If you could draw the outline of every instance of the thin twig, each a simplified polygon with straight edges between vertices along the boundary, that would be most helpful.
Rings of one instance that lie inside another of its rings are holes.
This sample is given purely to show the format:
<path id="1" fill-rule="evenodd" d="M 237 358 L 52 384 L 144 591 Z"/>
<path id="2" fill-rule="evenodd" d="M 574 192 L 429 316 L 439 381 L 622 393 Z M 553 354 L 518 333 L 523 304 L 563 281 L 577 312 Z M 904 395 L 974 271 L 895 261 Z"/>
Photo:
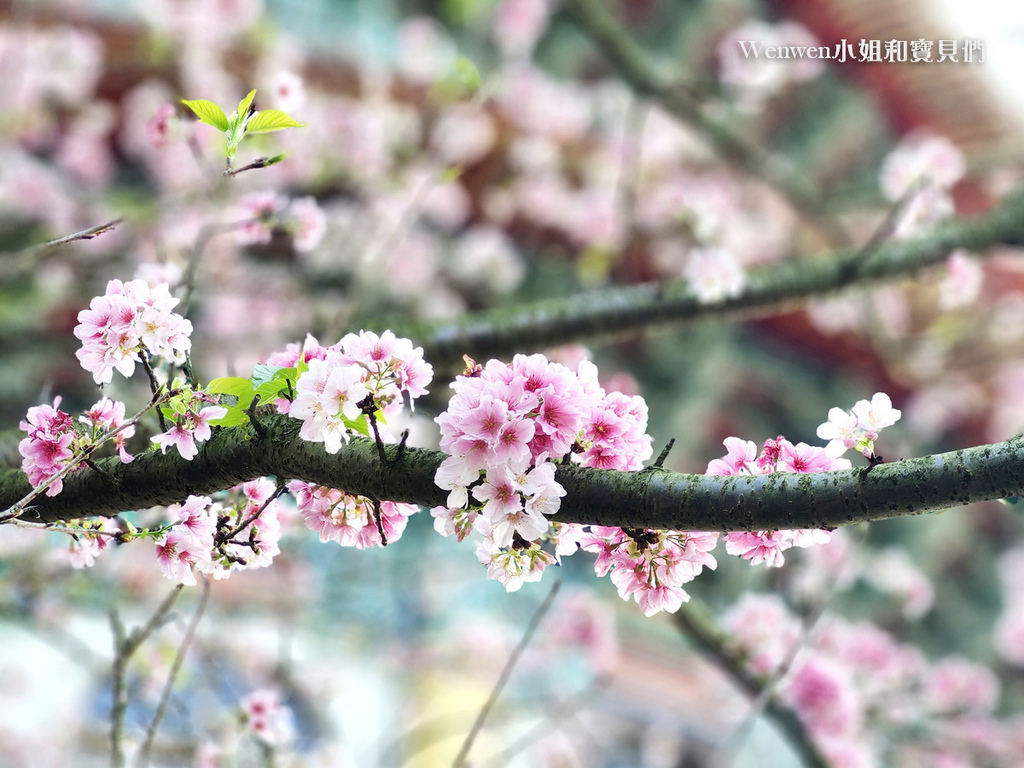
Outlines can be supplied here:
<path id="1" fill-rule="evenodd" d="M 285 490 L 286 486 L 283 480 L 279 478 L 277 482 L 277 487 L 271 496 L 253 513 L 241 523 L 229 532 L 223 535 L 223 543 L 230 543 L 233 538 L 258 519 L 274 500 L 278 498 Z"/>
<path id="2" fill-rule="evenodd" d="M 261 157 L 250 163 L 245 166 L 236 169 L 231 167 L 229 159 L 224 171 L 222 175 L 226 177 L 232 177 L 244 172 L 268 167 L 280 162 L 284 157 L 283 153 L 278 155 L 269 157 Z"/>
<path id="3" fill-rule="evenodd" d="M 144 626 L 127 635 L 116 611 L 111 611 L 110 619 L 114 638 L 114 656 L 112 668 L 112 704 L 110 737 L 111 745 L 111 763 L 114 768 L 123 768 L 125 763 L 124 746 L 124 721 L 127 708 L 127 689 L 126 682 L 128 662 L 137 650 L 162 623 L 185 585 L 179 582 L 170 592 Z"/>
<path id="4" fill-rule="evenodd" d="M 251 425 L 259 438 L 261 439 L 266 436 L 266 429 L 260 424 L 257 412 L 258 405 L 261 399 L 261 395 L 256 393 L 245 412 L 249 420 Z"/>
<path id="5" fill-rule="evenodd" d="M 98 224 L 73 234 L 66 234 L 66 236 L 55 240 L 48 241 L 29 250 L 36 251 L 64 246 L 79 240 L 91 240 L 99 234 L 109 231 L 125 220 L 122 216 L 102 224 Z"/>
<path id="6" fill-rule="evenodd" d="M 507 766 L 512 758 L 549 733 L 552 726 L 570 718 L 592 705 L 595 701 L 612 683 L 613 676 L 606 674 L 598 677 L 582 690 L 569 699 L 561 701 L 546 709 L 543 720 L 529 731 L 488 761 L 490 765 Z"/>
<path id="7" fill-rule="evenodd" d="M 210 241 L 214 236 L 234 231 L 250 223 L 250 219 L 226 224 L 222 223 L 206 224 L 201 227 L 191 248 L 182 279 L 183 294 L 180 301 L 178 311 L 183 316 L 187 316 L 195 286 L 196 277 L 203 252 Z"/>
<path id="8" fill-rule="evenodd" d="M 25 249 L 27 253 L 33 254 L 37 252 L 54 248 L 77 241 L 91 239 L 115 228 L 124 221 L 123 216 L 105 223 L 87 229 L 42 243 Z"/>
<path id="9" fill-rule="evenodd" d="M 542 620 L 552 605 L 561 585 L 561 580 L 557 579 L 553 584 L 546 598 L 534 612 L 521 640 L 509 657 L 495 685 L 480 711 L 464 741 L 460 750 L 453 763 L 451 768 L 463 768 L 477 736 L 482 729 L 489 715 L 510 677 L 512 672 L 537 630 Z"/>
<path id="10" fill-rule="evenodd" d="M 155 398 L 160 391 L 162 386 L 158 381 L 148 353 L 144 348 L 139 356 L 150 384 L 151 392 Z M 162 430 L 166 432 L 168 428 L 163 413 L 158 411 Z"/>
<path id="11" fill-rule="evenodd" d="M 125 713 L 127 709 L 127 695 L 126 680 L 127 658 L 124 652 L 126 641 L 124 628 L 115 609 L 110 612 L 110 621 L 114 644 L 114 655 L 111 678 L 111 689 L 112 701 L 110 743 L 112 768 L 122 768 L 124 764 L 124 753 L 123 738 Z"/>
<path id="12" fill-rule="evenodd" d="M 147 728 L 145 736 L 136 760 L 136 764 L 139 768 L 143 768 L 148 765 L 154 739 L 157 731 L 166 711 L 176 679 L 179 673 L 188 649 L 194 637 L 198 624 L 204 613 L 209 599 L 210 591 L 210 583 L 206 576 L 202 575 L 203 590 L 197 607 L 190 621 L 175 657 L 152 720 Z"/>

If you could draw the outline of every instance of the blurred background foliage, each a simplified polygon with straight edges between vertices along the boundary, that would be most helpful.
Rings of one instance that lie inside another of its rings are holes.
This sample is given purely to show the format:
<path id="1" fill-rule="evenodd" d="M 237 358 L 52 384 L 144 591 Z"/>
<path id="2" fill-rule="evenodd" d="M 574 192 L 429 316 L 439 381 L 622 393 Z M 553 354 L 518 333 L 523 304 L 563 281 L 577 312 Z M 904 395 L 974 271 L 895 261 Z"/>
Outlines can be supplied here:
<path id="1" fill-rule="evenodd" d="M 494 0 L 394 1 L 21 2 L 0 0 L 0 413 L 4 458 L 16 463 L 17 424 L 28 407 L 61 395 L 72 414 L 96 400 L 96 387 L 74 358 L 76 316 L 110 279 L 160 275 L 188 295 L 200 379 L 238 372 L 311 331 L 326 344 L 383 316 L 431 318 L 682 274 L 702 220 L 746 268 L 830 249 L 770 188 L 718 160 L 696 132 L 630 92 L 578 24 L 556 12 L 532 42 L 503 44 Z M 248 690 L 272 683 L 285 691 L 300 730 L 298 765 L 446 765 L 546 588 L 542 582 L 511 596 L 484 577 L 469 548 L 437 537 L 421 513 L 400 542 L 382 551 L 343 551 L 294 532 L 275 568 L 217 583 L 192 676 L 185 679 L 164 741 L 166 765 L 182 764 Z M 1018 254 L 1005 248 L 985 260 L 979 289 L 960 304 L 941 303 L 942 272 L 743 323 L 707 323 L 591 347 L 605 384 L 645 396 L 656 450 L 675 437 L 666 467 L 701 473 L 729 434 L 760 442 L 779 435 L 811 444 L 828 411 L 885 390 L 905 415 L 878 448 L 888 460 L 1008 438 L 1024 421 L 1020 361 L 1024 297 Z M 984 210 L 1017 182 L 1020 156 L 1011 132 L 1013 107 L 979 66 L 851 64 L 827 66 L 815 79 L 783 85 L 750 110 L 720 77 L 719 41 L 745 20 L 800 21 L 827 46 L 844 37 L 962 38 L 922 5 L 830 2 L 669 2 L 618 0 L 604 4 L 671 82 L 684 84 L 706 113 L 789 163 L 859 243 L 870 238 L 890 207 L 878 189 L 879 168 L 903 136 L 924 128 L 949 137 L 966 156 L 968 173 L 953 191 L 958 216 Z M 566 588 L 523 661 L 480 748 L 497 765 L 698 766 L 731 739 L 749 705 L 667 620 L 643 620 L 578 554 L 559 569 Z M 996 565 L 1022 534 L 1017 508 L 992 503 L 851 530 L 841 564 L 855 575 L 802 598 L 801 579 L 830 568 L 809 550 L 786 553 L 793 566 L 769 571 L 725 556 L 689 590 L 721 614 L 743 593 L 776 591 L 851 621 L 871 621 L 934 659 L 954 653 L 993 667 L 1002 687 L 999 715 L 1021 712 L 1021 657 L 997 653 L 992 629 L 1023 595 L 1005 592 Z M 59 556 L 67 537 L 0 530 L 0 632 L 19 655 L 0 664 L 16 680 L 0 697 L 23 715 L 0 729 L 0 749 L 26 765 L 58 765 L 75 748 L 81 765 L 104 763 L 106 609 L 142 619 L 167 588 L 145 547 L 120 546 L 87 571 L 73 573 Z M 222 180 L 216 137 L 194 126 L 180 106 L 158 142 L 151 122 L 160 105 L 200 97 L 231 105 L 252 86 L 261 106 L 288 105 L 309 128 L 268 137 L 256 151 L 289 153 L 282 165 Z M 792 765 L 797 759 L 768 722 L 760 720 L 739 745 L 735 765 Z M 171 621 L 135 674 L 139 723 L 152 705 L 145 688 L 182 631 Z M 67 702 L 44 731 L 30 702 L 54 697 L 53 681 L 24 672 L 26 657 L 39 668 L 66 669 Z M 281 195 L 265 241 L 245 241 L 237 229 L 266 189 Z M 23 249 L 121 216 L 125 220 L 108 234 L 45 252 Z M 290 219 L 288 202 L 310 197 L 320 215 L 313 223 Z M 145 385 L 111 385 L 106 393 L 142 405 Z M 440 380 L 421 417 L 442 411 L 448 394 Z M 436 440 L 425 417 L 411 426 L 420 446 Z M 885 576 L 880 552 L 906 554 Z M 305 225 L 322 229 L 316 243 L 300 243 Z M 932 589 L 935 597 L 919 612 L 906 606 Z M 584 353 L 575 348 L 552 353 L 570 362 Z"/>

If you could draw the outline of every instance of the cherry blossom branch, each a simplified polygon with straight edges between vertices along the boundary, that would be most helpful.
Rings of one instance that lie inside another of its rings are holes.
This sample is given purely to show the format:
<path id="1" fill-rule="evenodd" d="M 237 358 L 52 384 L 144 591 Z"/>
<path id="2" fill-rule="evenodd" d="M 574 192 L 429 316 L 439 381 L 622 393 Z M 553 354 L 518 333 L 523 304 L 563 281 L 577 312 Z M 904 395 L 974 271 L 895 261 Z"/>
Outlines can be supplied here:
<path id="1" fill-rule="evenodd" d="M 770 681 L 761 678 L 747 670 L 741 655 L 731 648 L 731 638 L 718 625 L 707 606 L 692 598 L 689 603 L 684 603 L 671 619 L 700 649 L 706 653 L 749 695 L 758 701 L 763 701 L 763 711 L 783 732 L 807 768 L 828 768 L 829 763 L 819 751 L 794 711 L 782 704 L 770 694 Z"/>
<path id="2" fill-rule="evenodd" d="M 436 372 L 462 370 L 463 354 L 479 360 L 548 348 L 569 342 L 613 338 L 650 328 L 679 326 L 701 320 L 740 319 L 768 315 L 853 286 L 883 282 L 898 277 L 907 277 L 942 263 L 953 250 L 983 251 L 994 245 L 1024 245 L 1024 190 L 1018 191 L 984 214 L 946 222 L 924 236 L 909 240 L 872 245 L 871 249 L 849 248 L 805 258 L 790 260 L 749 270 L 742 294 L 713 304 L 700 303 L 685 279 L 617 287 L 562 298 L 467 314 L 457 319 L 431 323 L 390 323 L 391 330 L 420 344 Z"/>
<path id="3" fill-rule="evenodd" d="M 1024 495 L 1024 435 L 1004 442 L 882 464 L 872 468 L 805 474 L 779 473 L 755 476 L 714 476 L 675 473 L 659 468 L 636 472 L 558 466 L 555 478 L 567 492 L 553 521 L 626 527 L 703 531 L 829 529 L 859 522 L 920 514 L 974 502 Z M 434 476 L 445 455 L 437 451 L 385 445 L 386 464 L 382 464 L 374 440 L 355 437 L 335 454 L 328 454 L 322 445 L 299 438 L 300 421 L 276 414 L 260 417 L 267 436 L 257 440 L 250 425 L 218 430 L 190 462 L 174 452 L 145 451 L 130 464 L 121 464 L 116 457 L 97 461 L 105 474 L 86 468 L 67 477 L 60 495 L 40 498 L 24 516 L 31 521 L 52 522 L 181 502 L 190 494 L 209 494 L 265 475 L 293 478 L 371 498 L 431 506 L 444 505 L 448 493 L 435 485 Z M 0 471 L 0 505 L 15 502 L 31 489 L 21 470 Z"/>
<path id="4" fill-rule="evenodd" d="M 89 462 L 93 471 L 106 476 L 115 485 L 119 479 L 108 471 L 107 467 L 94 464 L 90 458 L 97 448 L 136 423 L 145 413 L 167 401 L 178 394 L 179 390 L 175 389 L 162 393 L 155 393 L 149 404 L 132 417 L 102 435 L 72 458 L 63 469 L 51 476 L 44 482 L 28 491 L 22 498 L 10 504 L 0 515 L 0 524 L 18 518 L 25 512 L 27 505 L 56 482 L 65 478 L 84 462 Z M 0 502 L 1 507 L 6 502 Z"/>
<path id="5" fill-rule="evenodd" d="M 704 113 L 697 99 L 680 84 L 671 84 L 659 75 L 645 52 L 596 0 L 565 0 L 561 9 L 596 45 L 619 75 L 638 94 L 652 98 L 672 115 L 701 132 L 724 160 L 753 176 L 759 178 L 785 197 L 803 219 L 833 245 L 846 245 L 850 239 L 842 224 L 827 212 L 821 202 L 821 195 L 781 159 L 771 155 L 762 148 L 744 139 L 722 122 L 713 119 Z"/>

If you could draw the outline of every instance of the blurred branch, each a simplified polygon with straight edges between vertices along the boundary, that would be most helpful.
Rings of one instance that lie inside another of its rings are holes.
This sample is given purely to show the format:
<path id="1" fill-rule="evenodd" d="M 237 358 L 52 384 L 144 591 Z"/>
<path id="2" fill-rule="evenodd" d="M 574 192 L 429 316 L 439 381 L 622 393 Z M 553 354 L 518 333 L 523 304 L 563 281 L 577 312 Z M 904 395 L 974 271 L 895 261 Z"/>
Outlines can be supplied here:
<path id="1" fill-rule="evenodd" d="M 866 248 L 849 248 L 805 258 L 781 262 L 749 270 L 742 294 L 713 304 L 699 303 L 686 279 L 617 287 L 573 296 L 469 314 L 440 322 L 394 323 L 389 326 L 396 334 L 408 336 L 423 346 L 426 359 L 434 365 L 435 373 L 461 371 L 463 354 L 479 360 L 544 349 L 570 342 L 620 336 L 653 327 L 674 327 L 700 320 L 748 318 L 774 313 L 850 287 L 909 276 L 940 263 L 954 250 L 983 251 L 994 245 L 1024 245 L 1024 190 L 1020 190 L 983 215 L 949 221 L 920 237 L 904 241 L 871 244 Z"/>
<path id="2" fill-rule="evenodd" d="M 675 624 L 701 650 L 711 657 L 740 687 L 744 692 L 756 700 L 764 698 L 763 711 L 783 732 L 807 768 L 829 768 L 829 763 L 819 751 L 794 711 L 782 704 L 769 693 L 771 680 L 755 675 L 747 669 L 743 654 L 736 650 L 731 638 L 717 623 L 707 606 L 692 598 L 688 603 L 683 604 L 672 617 Z"/>
<path id="3" fill-rule="evenodd" d="M 840 222 L 830 215 L 822 204 L 820 193 L 813 189 L 780 158 L 773 156 L 733 132 L 728 126 L 705 115 L 697 99 L 682 86 L 666 82 L 659 76 L 644 50 L 635 42 L 597 0 L 565 0 L 561 9 L 594 42 L 617 72 L 637 93 L 654 99 L 668 112 L 697 130 L 706 137 L 720 156 L 731 164 L 765 182 L 785 197 L 804 220 L 834 246 L 847 245 L 851 240 Z"/>
<path id="4" fill-rule="evenodd" d="M 144 626 L 137 628 L 128 634 L 116 612 L 112 611 L 110 617 L 114 643 L 114 656 L 111 676 L 112 700 L 110 742 L 111 752 L 111 763 L 114 768 L 122 768 L 125 764 L 124 733 L 125 717 L 128 706 L 128 691 L 127 687 L 128 663 L 144 642 L 162 625 L 185 584 L 179 583 L 170 592 Z"/>
<path id="5" fill-rule="evenodd" d="M 198 604 L 190 620 L 183 638 L 177 650 L 157 707 L 146 731 L 145 737 L 137 755 L 135 763 L 139 768 L 144 768 L 149 765 L 152 747 L 157 731 L 166 711 L 173 689 L 175 682 L 183 664 L 186 653 L 193 640 L 198 624 L 204 613 L 210 596 L 210 581 L 204 574 L 202 577 L 203 591 Z"/>
<path id="6" fill-rule="evenodd" d="M 467 764 L 468 757 L 477 736 L 482 729 L 490 713 L 511 676 L 513 670 L 537 631 L 541 622 L 551 608 L 561 586 L 561 579 L 554 581 L 545 600 L 535 610 L 521 639 L 508 658 L 490 694 L 481 709 L 452 764 L 453 768 L 464 768 Z"/>
<path id="7" fill-rule="evenodd" d="M 0 258 L 6 261 L 4 273 L 0 275 L 0 279 L 6 281 L 11 280 L 34 267 L 38 258 L 48 252 L 74 242 L 91 239 L 115 228 L 123 222 L 124 218 L 118 218 L 90 228 L 16 251 L 5 253 L 0 253 Z"/>
<path id="8" fill-rule="evenodd" d="M 1024 435 L 1009 441 L 858 469 L 810 474 L 777 473 L 758 476 L 712 476 L 676 473 L 660 469 L 630 472 L 559 465 L 555 478 L 568 492 L 554 521 L 626 527 L 708 531 L 833 528 L 854 523 L 919 514 L 974 502 L 1024 495 Z M 64 477 L 64 490 L 55 497 L 40 496 L 23 514 L 26 520 L 47 522 L 102 515 L 183 501 L 190 494 L 209 494 L 264 475 L 298 479 L 372 498 L 414 503 L 429 507 L 445 504 L 447 492 L 434 485 L 434 474 L 446 454 L 431 450 L 385 446 L 387 466 L 383 466 L 375 442 L 356 437 L 332 456 L 322 446 L 299 438 L 300 421 L 277 413 L 259 419 L 266 435 L 258 439 L 251 425 L 218 430 L 191 462 L 150 448 L 125 465 L 116 456 L 95 462 L 100 472 L 88 467 Z M 32 490 L 23 472 L 11 469 L 0 472 L 0 506 L 14 503 Z"/>
<path id="9" fill-rule="evenodd" d="M 113 229 L 124 221 L 123 217 L 72 234 L 51 240 L 47 242 L 28 249 L 28 253 L 32 254 L 57 247 L 77 241 L 91 239 L 97 236 Z"/>

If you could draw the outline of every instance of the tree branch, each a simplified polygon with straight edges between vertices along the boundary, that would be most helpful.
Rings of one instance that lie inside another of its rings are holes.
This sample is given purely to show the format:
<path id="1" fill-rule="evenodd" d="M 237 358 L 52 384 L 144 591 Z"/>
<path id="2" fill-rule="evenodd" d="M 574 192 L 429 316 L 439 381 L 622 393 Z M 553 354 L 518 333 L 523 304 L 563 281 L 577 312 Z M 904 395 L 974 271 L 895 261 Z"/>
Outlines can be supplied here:
<path id="1" fill-rule="evenodd" d="M 736 651 L 733 639 L 718 625 L 707 606 L 692 598 L 689 603 L 684 603 L 672 618 L 677 627 L 689 637 L 697 647 L 707 654 L 753 699 L 760 698 L 771 681 L 754 674 L 747 669 L 744 658 Z M 829 763 L 822 755 L 794 711 L 771 696 L 764 703 L 764 712 L 780 728 L 807 768 L 828 768 Z"/>
<path id="2" fill-rule="evenodd" d="M 672 85 L 659 76 L 643 48 L 635 42 L 597 0 L 564 0 L 562 11 L 592 40 L 619 75 L 636 93 L 652 98 L 671 114 L 703 134 L 722 158 L 734 166 L 760 179 L 784 196 L 803 219 L 833 245 L 847 245 L 851 240 L 842 225 L 826 211 L 820 194 L 783 161 L 733 132 L 728 126 L 705 115 L 696 98 L 680 85 Z"/>
<path id="3" fill-rule="evenodd" d="M 1024 190 L 1019 190 L 983 215 L 949 221 L 923 236 L 910 240 L 881 244 L 866 253 L 861 248 L 851 248 L 748 270 L 745 288 L 739 296 L 713 304 L 699 303 L 686 279 L 624 286 L 557 299 L 469 314 L 456 319 L 430 323 L 371 323 L 417 341 L 437 373 L 462 370 L 464 354 L 479 360 L 547 348 L 569 342 L 618 337 L 652 327 L 678 326 L 701 320 L 757 317 L 798 306 L 809 300 L 854 286 L 882 282 L 901 276 L 906 277 L 939 264 L 954 250 L 982 251 L 994 245 L 1024 245 Z"/>
<path id="4" fill-rule="evenodd" d="M 924 513 L 977 501 L 1024 495 L 1024 437 L 1018 436 L 1006 442 L 878 465 L 866 473 L 862 469 L 810 474 L 779 473 L 757 476 L 707 476 L 656 470 L 629 472 L 560 466 L 555 477 L 568 492 L 554 521 L 629 527 L 711 531 L 832 528 L 855 523 Z M 322 445 L 299 438 L 300 421 L 279 414 L 261 417 L 266 436 L 254 441 L 250 425 L 219 430 L 192 461 L 184 461 L 176 452 L 145 451 L 127 466 L 114 457 L 97 461 L 102 473 L 87 467 L 66 477 L 63 492 L 55 497 L 39 497 L 23 518 L 48 522 L 120 512 L 183 501 L 189 494 L 208 494 L 266 475 L 302 480 L 373 498 L 434 506 L 444 504 L 448 494 L 434 484 L 434 473 L 446 455 L 435 451 L 386 445 L 386 468 L 372 439 L 354 438 L 335 455 L 326 454 Z M 21 470 L 0 471 L 0 506 L 13 503 L 31 489 Z"/>

